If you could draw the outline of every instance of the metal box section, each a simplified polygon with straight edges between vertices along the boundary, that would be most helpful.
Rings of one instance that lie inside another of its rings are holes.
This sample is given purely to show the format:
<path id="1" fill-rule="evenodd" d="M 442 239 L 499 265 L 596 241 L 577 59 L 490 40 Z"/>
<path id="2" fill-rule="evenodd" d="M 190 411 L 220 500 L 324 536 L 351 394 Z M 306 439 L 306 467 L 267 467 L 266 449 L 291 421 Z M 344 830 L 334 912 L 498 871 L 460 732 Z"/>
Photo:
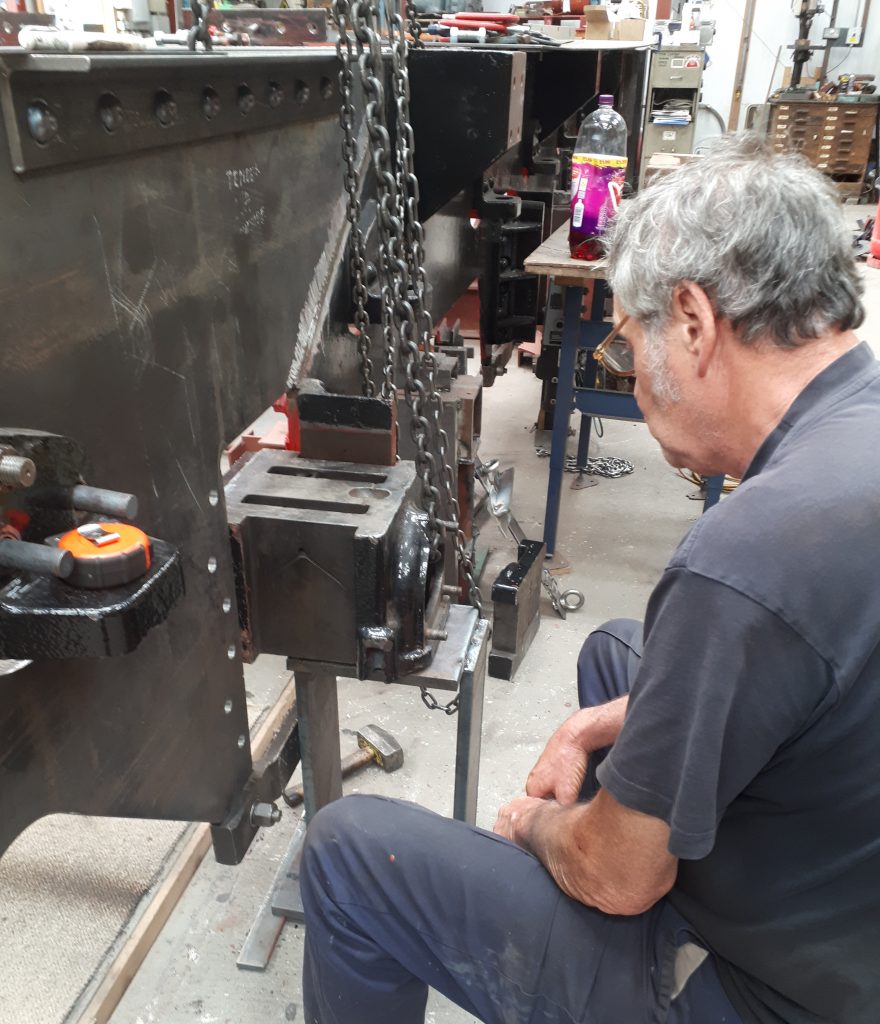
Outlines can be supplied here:
<path id="1" fill-rule="evenodd" d="M 257 129 L 275 129 L 338 114 L 339 103 L 337 62 L 333 50 L 280 51 L 253 53 L 242 51 L 212 54 L 76 55 L 4 55 L 5 74 L 0 77 L 0 98 L 13 169 L 18 173 L 214 138 Z"/>
<path id="2" fill-rule="evenodd" d="M 413 463 L 402 462 L 390 467 L 305 459 L 294 453 L 262 450 L 236 464 L 224 485 L 235 569 L 243 654 L 250 661 L 262 652 L 289 656 L 299 667 L 362 678 L 395 679 L 428 664 L 432 651 L 425 638 L 428 585 L 428 545 L 425 514 L 416 508 L 417 480 Z"/>
<path id="3" fill-rule="evenodd" d="M 645 170 L 652 155 L 656 153 L 689 154 L 693 152 L 696 119 L 700 96 L 704 66 L 704 51 L 700 48 L 668 47 L 652 53 L 649 75 L 639 180 L 643 185 Z"/>

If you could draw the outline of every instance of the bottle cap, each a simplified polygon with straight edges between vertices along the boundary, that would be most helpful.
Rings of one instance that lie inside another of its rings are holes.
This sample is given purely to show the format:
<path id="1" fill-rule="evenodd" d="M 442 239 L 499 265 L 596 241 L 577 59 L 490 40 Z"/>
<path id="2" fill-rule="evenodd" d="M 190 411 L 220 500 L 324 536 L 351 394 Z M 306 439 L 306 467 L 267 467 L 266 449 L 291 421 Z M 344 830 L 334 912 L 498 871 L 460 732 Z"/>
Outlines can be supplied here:
<path id="1" fill-rule="evenodd" d="M 609 94 L 600 94 L 598 102 L 599 106 L 613 106 L 614 100 L 614 96 Z"/>

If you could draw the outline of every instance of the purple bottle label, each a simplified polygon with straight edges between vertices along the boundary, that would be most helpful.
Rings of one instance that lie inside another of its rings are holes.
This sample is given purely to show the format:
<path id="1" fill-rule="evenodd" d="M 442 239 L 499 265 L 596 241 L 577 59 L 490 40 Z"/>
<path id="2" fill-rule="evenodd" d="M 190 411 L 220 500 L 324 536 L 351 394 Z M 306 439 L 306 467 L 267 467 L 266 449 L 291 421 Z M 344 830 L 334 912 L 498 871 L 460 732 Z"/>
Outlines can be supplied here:
<path id="1" fill-rule="evenodd" d="M 585 237 L 604 235 L 608 221 L 618 209 L 626 174 L 627 158 L 605 155 L 575 154 L 572 159 L 571 230 Z"/>

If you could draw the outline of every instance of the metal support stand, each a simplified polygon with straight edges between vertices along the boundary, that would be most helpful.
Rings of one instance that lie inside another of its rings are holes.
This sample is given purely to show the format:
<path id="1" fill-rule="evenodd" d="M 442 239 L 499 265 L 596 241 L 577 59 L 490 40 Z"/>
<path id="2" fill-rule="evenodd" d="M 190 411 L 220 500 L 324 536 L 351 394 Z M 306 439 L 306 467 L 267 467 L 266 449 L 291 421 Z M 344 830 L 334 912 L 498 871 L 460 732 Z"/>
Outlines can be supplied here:
<path id="1" fill-rule="evenodd" d="M 265 970 L 286 920 L 303 921 L 304 917 L 299 885 L 299 869 L 307 824 L 322 807 L 342 796 L 342 786 L 337 684 L 334 675 L 295 671 L 296 703 L 301 750 L 305 812 L 294 832 L 287 850 L 283 856 L 271 890 L 259 909 L 237 960 L 237 967 L 248 970 Z"/>
<path id="2" fill-rule="evenodd" d="M 279 888 L 295 884 L 298 893 L 299 868 L 305 835 L 305 815 L 300 818 L 288 847 L 281 860 L 272 886 L 262 903 L 237 960 L 237 965 L 240 969 L 262 971 L 267 967 L 287 919 L 273 912 L 273 900 Z"/>
<path id="3" fill-rule="evenodd" d="M 337 682 L 335 676 L 295 671 L 296 697 L 300 735 L 305 815 L 306 827 L 319 809 L 342 797 L 341 755 L 340 749 Z M 304 917 L 299 886 L 299 862 L 305 830 L 295 834 L 285 858 L 289 865 L 288 870 L 279 873 L 272 891 L 271 908 L 274 915 L 302 923 Z"/>
<path id="4" fill-rule="evenodd" d="M 322 807 L 342 796 L 342 786 L 337 687 L 334 675 L 301 671 L 289 663 L 295 672 L 296 700 L 302 759 L 305 812 L 280 863 L 271 891 L 261 906 L 236 962 L 241 969 L 265 970 L 286 920 L 304 921 L 299 884 L 299 870 L 307 824 Z M 489 650 L 490 623 L 469 606 L 452 605 L 446 624 L 447 636 L 429 667 L 406 678 L 406 683 L 459 691 L 459 702 L 453 810 L 455 818 L 474 824 L 476 817 L 484 692 Z"/>
<path id="5" fill-rule="evenodd" d="M 585 466 L 589 455 L 590 438 L 592 422 L 592 418 L 587 415 L 582 415 L 578 441 L 577 458 L 577 465 L 580 467 Z"/>
<path id="6" fill-rule="evenodd" d="M 337 684 L 335 676 L 295 671 L 296 697 L 301 746 L 305 815 L 307 825 L 319 809 L 342 796 L 342 786 Z"/>
<path id="7" fill-rule="evenodd" d="M 557 401 L 554 414 L 545 519 L 544 538 L 547 559 L 555 555 L 559 512 L 565 461 L 569 422 L 574 399 L 574 376 L 577 352 L 580 339 L 581 309 L 584 289 L 580 287 L 569 287 L 564 289 L 563 310 L 563 325 L 558 374 Z"/>
<path id="8" fill-rule="evenodd" d="M 582 414 L 578 440 L 577 461 L 578 473 L 571 486 L 574 491 L 597 485 L 597 481 L 586 475 L 583 467 L 586 467 L 589 456 L 589 451 L 592 423 L 592 417 Z"/>
<path id="9" fill-rule="evenodd" d="M 453 810 L 454 818 L 475 824 L 485 678 L 488 662 L 490 627 L 488 620 L 480 618 L 476 609 L 466 605 L 451 605 L 445 628 L 448 637 L 438 649 L 430 666 L 407 678 L 407 682 L 432 689 L 459 690 L 458 723 Z"/>
<path id="10" fill-rule="evenodd" d="M 477 619 L 468 646 L 460 681 L 453 814 L 456 819 L 475 825 L 479 777 L 479 771 L 485 683 L 489 651 L 489 622 L 485 619 Z"/>

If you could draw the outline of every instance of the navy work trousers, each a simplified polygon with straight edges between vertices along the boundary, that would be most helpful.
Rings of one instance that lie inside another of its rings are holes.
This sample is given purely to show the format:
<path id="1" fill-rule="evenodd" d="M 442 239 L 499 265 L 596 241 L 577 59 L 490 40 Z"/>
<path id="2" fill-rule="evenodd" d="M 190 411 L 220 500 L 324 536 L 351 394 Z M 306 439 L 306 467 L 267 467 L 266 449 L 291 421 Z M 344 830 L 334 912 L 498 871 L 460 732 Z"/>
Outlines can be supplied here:
<path id="1" fill-rule="evenodd" d="M 474 1016 L 490 1024 L 741 1024 L 720 985 L 712 960 L 684 920 L 665 899 L 635 918 L 610 916 L 566 897 L 536 857 L 494 834 L 437 815 L 413 804 L 379 797 L 352 796 L 326 807 L 310 824 L 303 856 L 301 883 L 306 916 L 304 979 L 305 1024 L 423 1024 L 429 985 L 437 989 Z M 626 693 L 641 656 L 641 624 L 629 620 L 615 620 L 593 633 L 585 643 L 577 664 L 580 705 L 602 704 Z"/>

